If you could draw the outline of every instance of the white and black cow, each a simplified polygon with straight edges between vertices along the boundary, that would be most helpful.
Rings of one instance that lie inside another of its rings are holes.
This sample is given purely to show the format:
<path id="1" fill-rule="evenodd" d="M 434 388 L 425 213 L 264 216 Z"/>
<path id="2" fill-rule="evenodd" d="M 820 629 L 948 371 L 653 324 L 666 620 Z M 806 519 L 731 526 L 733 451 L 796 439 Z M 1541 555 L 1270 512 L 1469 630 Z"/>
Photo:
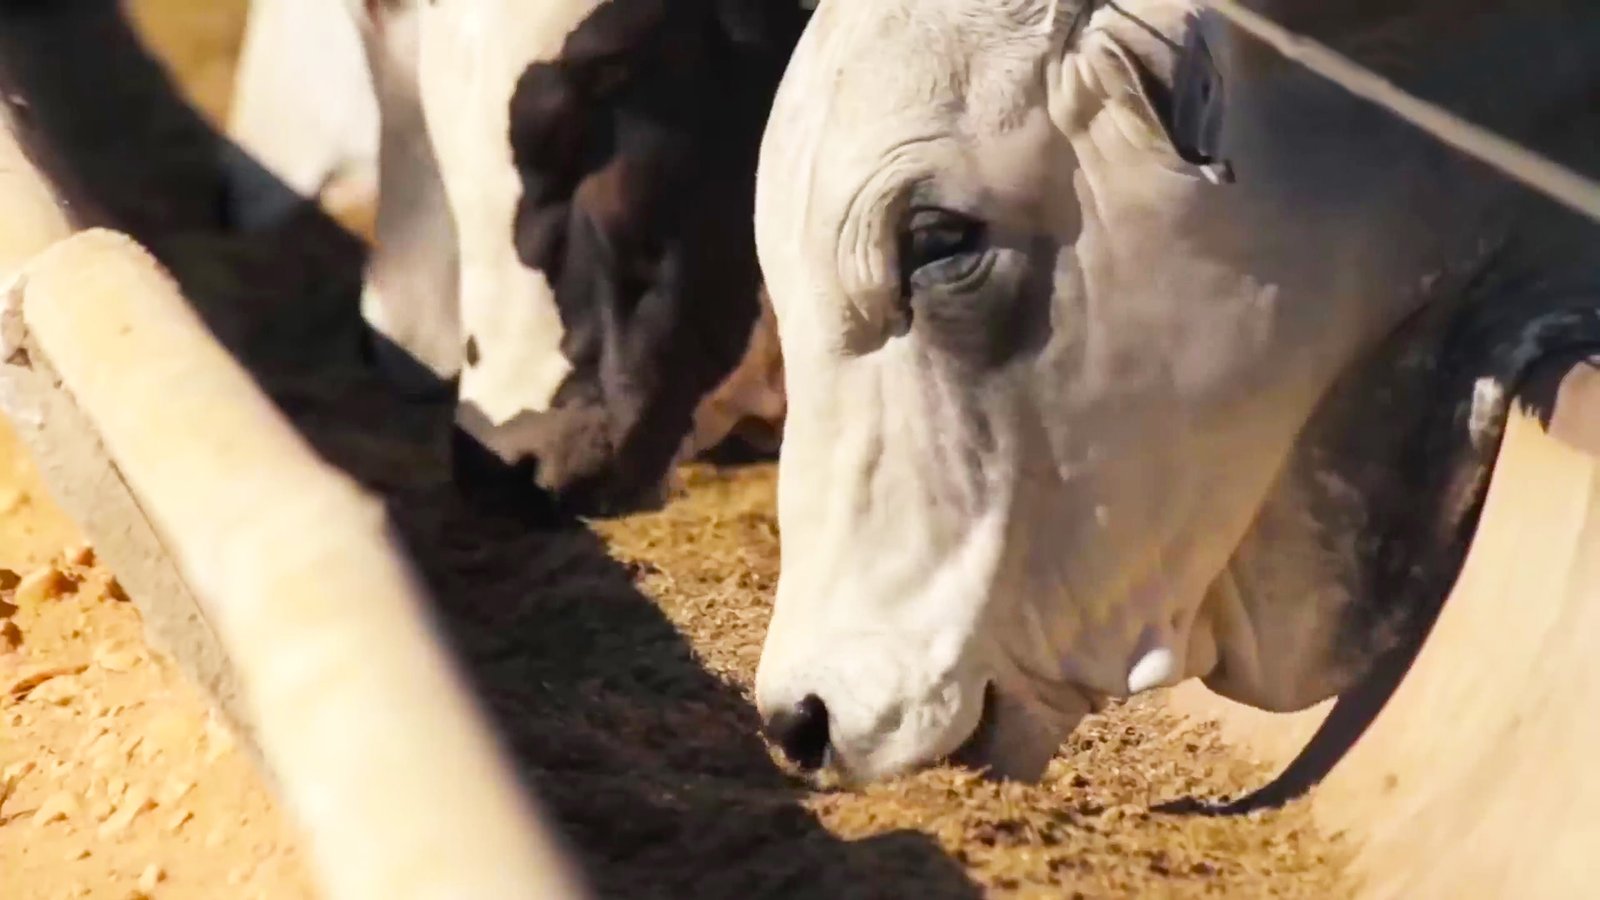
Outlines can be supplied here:
<path id="1" fill-rule="evenodd" d="M 257 0 L 240 76 L 241 95 L 231 132 L 298 194 L 311 195 L 333 181 L 378 183 L 377 251 L 369 271 L 362 312 L 378 337 L 379 362 L 409 388 L 458 378 L 455 476 L 468 493 L 507 511 L 536 516 L 548 507 L 600 515 L 654 500 L 673 461 L 718 440 L 744 418 L 782 416 L 775 341 L 751 340 L 762 317 L 752 231 L 754 175 L 760 137 L 778 80 L 810 13 L 793 0 L 426 0 L 347 0 L 345 19 L 319 0 Z M 269 220 L 286 209 L 269 188 L 240 178 L 240 221 Z M 357 47 L 365 47 L 365 72 L 349 63 Z"/>
<path id="2" fill-rule="evenodd" d="M 1035 778 L 1075 721 L 1100 702 L 1194 676 L 1231 698 L 1269 710 L 1299 710 L 1356 685 L 1379 656 L 1419 641 L 1460 568 L 1510 396 L 1530 364 L 1567 346 L 1600 346 L 1600 230 L 1266 49 L 1210 12 L 1173 0 L 839 0 L 823 3 L 792 59 L 768 125 L 757 183 L 757 241 L 783 344 L 789 403 L 778 487 L 783 569 L 755 689 L 770 731 L 796 761 L 867 781 L 949 757 Z M 1600 169 L 1600 5 L 1499 0 L 1260 0 L 1252 6 L 1499 132 L 1592 173 Z"/>

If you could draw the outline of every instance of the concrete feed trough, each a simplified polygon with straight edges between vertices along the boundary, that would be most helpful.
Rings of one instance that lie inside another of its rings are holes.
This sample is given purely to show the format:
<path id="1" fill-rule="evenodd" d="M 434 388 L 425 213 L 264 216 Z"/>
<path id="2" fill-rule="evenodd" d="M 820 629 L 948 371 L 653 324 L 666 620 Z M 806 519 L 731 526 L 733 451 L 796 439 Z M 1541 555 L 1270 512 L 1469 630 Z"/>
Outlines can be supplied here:
<path id="1" fill-rule="evenodd" d="M 1219 723 L 1225 738 L 1285 770 L 1282 788 L 1331 770 L 1310 795 L 1314 815 L 1324 827 L 1356 838 L 1355 874 L 1370 897 L 1571 897 L 1584 895 L 1600 867 L 1593 850 L 1600 842 L 1600 777 L 1592 763 L 1600 752 L 1600 723 L 1589 713 L 1600 700 L 1600 666 L 1593 648 L 1600 627 L 1600 368 L 1586 361 L 1542 374 L 1536 395 L 1551 398 L 1538 415 L 1525 399 L 1511 415 L 1476 538 L 1452 595 L 1420 654 L 1388 700 L 1359 737 L 1350 723 L 1329 719 L 1331 703 L 1299 715 L 1275 716 L 1233 705 L 1191 683 L 1171 691 L 1168 703 L 1188 716 Z"/>
<path id="2" fill-rule="evenodd" d="M 0 402 L 42 466 L 53 491 L 116 569 L 161 647 L 176 656 L 249 732 L 278 789 L 306 835 L 327 898 L 580 896 L 576 881 L 434 636 L 412 567 L 390 534 L 381 505 L 318 459 L 196 318 L 171 279 L 132 239 L 104 230 L 70 236 L 51 196 L 8 137 L 0 132 L 0 261 L 5 261 L 4 311 L 0 315 Z M 446 792 L 417 792 L 418 772 L 450 784 Z"/>

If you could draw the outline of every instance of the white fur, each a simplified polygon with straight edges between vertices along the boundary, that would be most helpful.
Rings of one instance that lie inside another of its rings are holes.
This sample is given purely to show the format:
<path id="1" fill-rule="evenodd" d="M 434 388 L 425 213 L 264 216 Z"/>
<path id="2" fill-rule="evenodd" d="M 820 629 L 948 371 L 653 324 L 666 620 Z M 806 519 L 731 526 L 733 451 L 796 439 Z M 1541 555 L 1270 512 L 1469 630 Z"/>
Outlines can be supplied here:
<path id="1" fill-rule="evenodd" d="M 559 350 L 564 331 L 548 281 L 519 260 L 513 241 L 513 218 L 522 191 L 509 142 L 509 104 L 518 78 L 532 62 L 556 58 L 568 33 L 599 5 L 599 0 L 578 0 L 533 4 L 502 0 L 460 0 L 423 5 L 420 10 L 422 40 L 420 66 L 423 107 L 441 168 L 460 246 L 460 308 L 462 339 L 477 343 L 479 363 L 462 368 L 460 400 L 475 405 L 497 425 L 522 412 L 544 412 L 572 367 Z"/>
<path id="2" fill-rule="evenodd" d="M 1492 377 L 1482 377 L 1473 384 L 1473 394 L 1468 426 L 1470 435 L 1475 442 L 1483 440 L 1493 423 L 1498 420 L 1505 404 L 1505 390 L 1498 380 Z"/>
<path id="3" fill-rule="evenodd" d="M 330 181 L 343 174 L 376 189 L 379 130 L 379 110 L 354 17 L 361 0 L 251 0 L 226 133 L 289 191 L 254 176 L 240 160 L 228 160 L 239 179 L 232 199 L 237 220 L 247 227 L 271 225 L 303 198 L 315 198 Z"/>

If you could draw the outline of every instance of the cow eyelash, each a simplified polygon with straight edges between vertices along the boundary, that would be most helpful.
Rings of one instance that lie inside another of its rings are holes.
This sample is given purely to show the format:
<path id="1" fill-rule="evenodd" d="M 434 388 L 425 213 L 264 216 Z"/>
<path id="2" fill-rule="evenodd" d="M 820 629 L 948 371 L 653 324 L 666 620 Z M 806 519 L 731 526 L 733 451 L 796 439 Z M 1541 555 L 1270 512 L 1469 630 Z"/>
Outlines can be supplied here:
<path id="1" fill-rule="evenodd" d="M 908 277 L 925 267 L 947 260 L 977 252 L 983 246 L 986 230 L 982 222 L 959 213 L 936 207 L 913 209 L 907 217 L 901 240 L 901 252 L 902 268 Z"/>

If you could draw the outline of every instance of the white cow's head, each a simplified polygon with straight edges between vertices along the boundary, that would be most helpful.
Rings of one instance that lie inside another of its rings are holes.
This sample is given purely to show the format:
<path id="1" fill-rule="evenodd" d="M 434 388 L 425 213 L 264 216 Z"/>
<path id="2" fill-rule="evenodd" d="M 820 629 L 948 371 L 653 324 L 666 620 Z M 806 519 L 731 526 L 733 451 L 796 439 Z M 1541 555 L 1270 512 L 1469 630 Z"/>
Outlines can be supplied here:
<path id="1" fill-rule="evenodd" d="M 744 358 L 759 314 L 759 276 L 751 230 L 755 162 L 772 95 L 808 14 L 797 5 L 755 0 L 565 0 L 528 4 L 495 0 L 424 5 L 421 91 L 459 237 L 463 363 L 459 388 L 456 475 L 469 493 L 524 508 L 552 495 L 560 508 L 598 515 L 650 501 L 696 422 L 696 408 Z"/>
<path id="2" fill-rule="evenodd" d="M 784 569 L 755 688 L 770 730 L 803 766 L 828 760 L 856 779 L 885 776 L 953 754 L 1026 778 L 1038 774 L 1071 724 L 1099 701 L 1197 675 L 1231 696 L 1268 708 L 1299 708 L 1342 688 L 1355 665 L 1332 622 L 1373 584 L 1363 581 L 1420 498 L 1392 480 L 1400 432 L 1330 423 L 1405 421 L 1428 397 L 1364 380 L 1358 358 L 1387 354 L 1380 370 L 1407 373 L 1410 357 L 1383 349 L 1432 287 L 1468 273 L 1439 265 L 1477 233 L 1476 208 L 1452 197 L 1462 166 L 1429 142 L 1178 1 L 1144 0 L 1089 6 L 1068 0 L 841 0 L 822 3 L 781 86 L 763 148 L 757 190 L 757 246 L 779 320 L 790 400 L 778 491 Z"/>

